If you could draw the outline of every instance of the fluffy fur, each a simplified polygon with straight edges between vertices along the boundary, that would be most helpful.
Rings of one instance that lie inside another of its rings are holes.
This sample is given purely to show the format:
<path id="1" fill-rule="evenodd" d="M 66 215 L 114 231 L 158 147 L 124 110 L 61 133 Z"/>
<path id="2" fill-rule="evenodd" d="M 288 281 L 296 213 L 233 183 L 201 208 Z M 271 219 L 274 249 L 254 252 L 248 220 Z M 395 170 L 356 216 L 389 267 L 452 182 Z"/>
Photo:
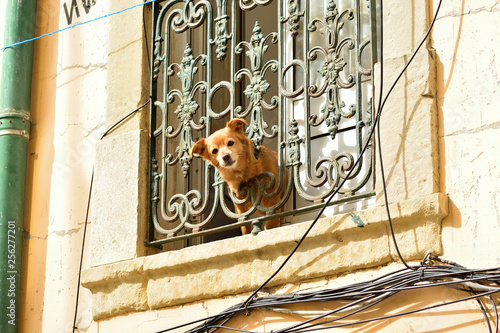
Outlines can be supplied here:
<path id="1" fill-rule="evenodd" d="M 213 165 L 218 170 L 220 175 L 226 182 L 231 190 L 238 196 L 238 191 L 242 185 L 266 171 L 274 174 L 277 183 L 278 183 L 279 171 L 277 153 L 262 145 L 258 158 L 255 157 L 255 144 L 244 134 L 244 125 L 248 125 L 244 119 L 233 119 L 227 123 L 226 127 L 217 131 L 208 137 L 200 140 L 194 144 L 191 153 L 192 156 L 201 157 Z M 272 198 L 262 197 L 261 206 L 268 207 L 275 205 L 282 197 L 284 191 L 282 188 L 281 193 Z M 253 203 L 249 202 L 244 205 L 235 205 L 235 209 L 238 214 L 248 211 L 251 207 Z M 266 221 L 265 229 L 270 229 L 280 226 L 280 218 Z M 251 230 L 250 226 L 246 226 L 242 228 L 242 234 L 248 234 Z M 263 215 L 265 214 L 257 210 L 257 214 Z M 273 187 L 269 192 L 275 191 Z"/>

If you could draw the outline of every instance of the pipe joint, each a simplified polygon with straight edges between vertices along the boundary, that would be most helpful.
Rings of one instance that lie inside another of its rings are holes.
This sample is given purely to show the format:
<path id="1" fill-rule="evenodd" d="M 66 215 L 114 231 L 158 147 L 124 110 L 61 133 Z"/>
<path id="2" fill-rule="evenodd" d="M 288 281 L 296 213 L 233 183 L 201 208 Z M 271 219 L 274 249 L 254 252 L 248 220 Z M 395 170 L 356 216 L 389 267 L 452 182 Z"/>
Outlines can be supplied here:
<path id="1" fill-rule="evenodd" d="M 24 137 L 29 139 L 30 127 L 31 123 L 30 114 L 28 111 L 22 110 L 5 109 L 0 112 L 0 136 L 7 135 L 15 135 Z"/>

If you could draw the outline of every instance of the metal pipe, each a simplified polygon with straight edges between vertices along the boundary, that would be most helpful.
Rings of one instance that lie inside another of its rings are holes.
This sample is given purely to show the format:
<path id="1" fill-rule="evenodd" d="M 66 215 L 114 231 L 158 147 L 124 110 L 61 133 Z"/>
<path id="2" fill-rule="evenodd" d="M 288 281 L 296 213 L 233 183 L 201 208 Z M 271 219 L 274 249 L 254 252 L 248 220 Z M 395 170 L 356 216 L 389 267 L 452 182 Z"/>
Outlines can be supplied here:
<path id="1" fill-rule="evenodd" d="M 28 142 L 30 127 L 30 114 L 33 55 L 33 42 L 5 48 L 3 55 L 0 82 L 0 311 L 2 315 L 0 319 L 0 332 L 17 332 L 19 319 L 19 301 L 22 241 L 23 237 L 26 173 Z M 8 45 L 34 37 L 35 27 L 36 0 L 7 0 L 5 20 L 4 43 Z"/>

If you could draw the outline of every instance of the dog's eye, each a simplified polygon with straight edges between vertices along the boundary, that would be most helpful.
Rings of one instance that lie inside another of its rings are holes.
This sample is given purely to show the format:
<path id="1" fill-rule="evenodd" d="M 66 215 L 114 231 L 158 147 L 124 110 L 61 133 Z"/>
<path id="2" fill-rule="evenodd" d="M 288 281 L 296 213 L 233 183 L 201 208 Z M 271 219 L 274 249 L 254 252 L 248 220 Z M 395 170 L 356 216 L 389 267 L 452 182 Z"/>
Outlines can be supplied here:
<path id="1" fill-rule="evenodd" d="M 234 141 L 230 140 L 231 141 L 228 141 L 227 145 L 229 146 L 233 146 L 234 145 Z"/>
<path id="2" fill-rule="evenodd" d="M 213 149 L 212 152 L 213 156 L 214 155 L 218 153 L 218 149 Z"/>

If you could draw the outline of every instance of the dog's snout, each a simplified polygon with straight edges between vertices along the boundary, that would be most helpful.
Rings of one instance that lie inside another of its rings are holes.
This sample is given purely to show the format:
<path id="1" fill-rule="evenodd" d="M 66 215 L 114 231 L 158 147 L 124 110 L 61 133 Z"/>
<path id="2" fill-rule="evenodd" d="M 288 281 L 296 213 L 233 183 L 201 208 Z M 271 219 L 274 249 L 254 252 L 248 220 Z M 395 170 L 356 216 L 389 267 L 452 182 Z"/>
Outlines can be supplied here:
<path id="1" fill-rule="evenodd" d="M 223 155 L 222 158 L 224 162 L 227 162 L 231 160 L 231 157 L 229 153 L 227 153 Z"/>

